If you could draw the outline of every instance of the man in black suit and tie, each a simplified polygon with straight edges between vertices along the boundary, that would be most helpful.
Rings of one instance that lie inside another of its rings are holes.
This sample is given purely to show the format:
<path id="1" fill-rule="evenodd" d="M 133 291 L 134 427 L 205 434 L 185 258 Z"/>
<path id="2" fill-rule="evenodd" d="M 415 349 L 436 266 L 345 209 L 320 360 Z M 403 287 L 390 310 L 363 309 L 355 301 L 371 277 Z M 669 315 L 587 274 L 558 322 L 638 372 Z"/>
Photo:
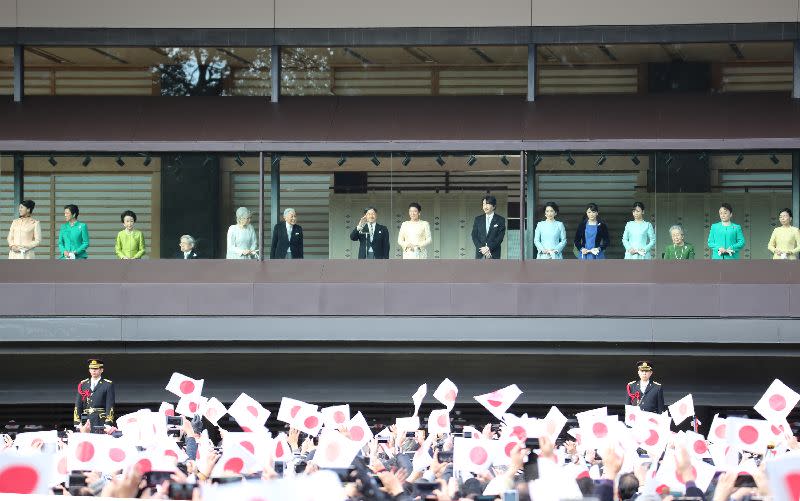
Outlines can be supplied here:
<path id="1" fill-rule="evenodd" d="M 301 226 L 296 223 L 297 218 L 295 210 L 291 208 L 286 208 L 283 214 L 284 222 L 278 224 L 273 228 L 270 259 L 303 259 L 303 234 Z"/>
<path id="2" fill-rule="evenodd" d="M 188 235 L 184 235 L 180 237 L 179 246 L 179 250 L 176 252 L 175 257 L 177 259 L 199 259 L 198 255 L 194 249 L 195 245 L 195 240 L 192 236 Z"/>
<path id="3" fill-rule="evenodd" d="M 642 361 L 637 363 L 639 379 L 629 382 L 626 387 L 627 394 L 626 405 L 632 405 L 639 406 L 641 410 L 661 414 L 667 409 L 664 403 L 663 391 L 660 383 L 650 380 L 652 375 L 652 368 L 647 361 Z"/>
<path id="4" fill-rule="evenodd" d="M 482 206 L 484 214 L 475 218 L 471 235 L 474 244 L 476 248 L 475 259 L 500 259 L 501 251 L 501 245 L 503 241 L 506 229 L 505 220 L 503 217 L 495 213 L 496 204 L 497 202 L 495 197 L 491 195 L 486 195 L 482 201 Z"/>
<path id="5" fill-rule="evenodd" d="M 353 241 L 359 241 L 358 259 L 389 259 L 390 249 L 388 228 L 377 223 L 377 213 L 375 207 L 368 207 L 359 221 L 356 227 L 351 231 L 350 238 Z"/>

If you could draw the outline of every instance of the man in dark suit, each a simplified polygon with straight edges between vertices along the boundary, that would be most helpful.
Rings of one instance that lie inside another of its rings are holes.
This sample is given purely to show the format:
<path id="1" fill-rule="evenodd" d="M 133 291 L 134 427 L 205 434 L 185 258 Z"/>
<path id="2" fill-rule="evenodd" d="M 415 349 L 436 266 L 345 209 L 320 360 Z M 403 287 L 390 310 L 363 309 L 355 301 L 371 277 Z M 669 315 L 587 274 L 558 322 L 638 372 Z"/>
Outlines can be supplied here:
<path id="1" fill-rule="evenodd" d="M 296 223 L 297 218 L 295 210 L 291 208 L 286 208 L 283 214 L 284 222 L 278 224 L 273 227 L 270 259 L 303 259 L 303 235 L 301 226 Z"/>
<path id="2" fill-rule="evenodd" d="M 388 259 L 390 252 L 389 234 L 388 228 L 377 223 L 377 213 L 375 207 L 368 207 L 364 212 L 364 214 L 350 234 L 351 241 L 359 241 L 358 259 Z"/>
<path id="3" fill-rule="evenodd" d="M 88 364 L 90 377 L 81 381 L 78 386 L 73 418 L 76 427 L 88 421 L 92 427 L 105 426 L 106 433 L 112 433 L 114 422 L 115 389 L 112 381 L 101 377 L 104 370 L 103 361 L 98 359 L 89 359 Z"/>
<path id="4" fill-rule="evenodd" d="M 192 236 L 188 235 L 184 235 L 180 237 L 179 245 L 179 249 L 176 253 L 174 257 L 177 259 L 199 259 L 198 255 L 194 249 L 195 245 L 195 240 Z"/>
<path id="5" fill-rule="evenodd" d="M 647 361 L 642 361 L 637 363 L 637 367 L 639 376 L 639 381 L 635 380 L 628 383 L 626 389 L 627 392 L 626 405 L 632 405 L 639 406 L 641 410 L 661 414 L 666 408 L 664 401 L 663 392 L 661 384 L 651 380 L 653 370 Z"/>
<path id="6" fill-rule="evenodd" d="M 505 220 L 503 217 L 495 213 L 496 204 L 497 202 L 495 197 L 491 195 L 486 195 L 482 201 L 482 207 L 484 214 L 475 218 L 471 235 L 474 244 L 476 248 L 475 259 L 500 259 L 501 253 L 501 245 L 503 241 L 506 229 Z"/>

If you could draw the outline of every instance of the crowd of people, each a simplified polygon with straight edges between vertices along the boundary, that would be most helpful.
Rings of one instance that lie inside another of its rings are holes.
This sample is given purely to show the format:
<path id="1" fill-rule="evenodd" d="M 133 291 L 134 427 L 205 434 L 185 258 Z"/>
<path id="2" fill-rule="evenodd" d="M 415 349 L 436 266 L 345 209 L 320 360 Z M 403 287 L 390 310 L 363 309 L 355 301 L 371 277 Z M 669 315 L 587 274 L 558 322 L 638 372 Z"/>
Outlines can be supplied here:
<path id="1" fill-rule="evenodd" d="M 495 212 L 497 201 L 493 195 L 485 195 L 481 201 L 483 213 L 475 218 L 471 234 L 476 259 L 500 259 L 506 228 L 505 218 Z M 596 203 L 589 203 L 573 237 L 574 253 L 579 260 L 605 259 L 606 248 L 612 243 L 608 224 L 600 217 L 600 209 Z M 739 259 L 746 242 L 741 226 L 733 221 L 733 206 L 723 202 L 718 209 L 719 221 L 711 225 L 707 241 L 711 259 L 719 260 Z M 35 201 L 25 200 L 19 204 L 19 217 L 12 222 L 8 235 L 9 259 L 33 259 L 42 239 L 40 222 L 33 217 Z M 388 227 L 377 223 L 378 213 L 376 207 L 367 207 L 350 236 L 350 240 L 359 242 L 358 259 L 388 259 L 390 255 L 390 240 Z M 644 219 L 645 205 L 636 201 L 632 207 L 632 219 L 626 223 L 622 234 L 621 243 L 625 250 L 624 259 L 649 260 L 655 257 L 656 236 L 652 223 Z M 565 224 L 557 219 L 559 208 L 556 202 L 547 202 L 543 208 L 544 219 L 536 223 L 533 240 L 538 259 L 561 259 L 568 242 Z M 428 249 L 433 241 L 429 222 L 422 219 L 422 206 L 415 201 L 408 206 L 409 219 L 401 224 L 396 243 L 402 251 L 402 259 L 428 259 Z M 297 222 L 297 211 L 286 207 L 281 221 L 273 227 L 269 258 L 274 259 L 304 259 L 303 229 Z M 59 259 L 87 259 L 90 242 L 87 225 L 78 220 L 79 208 L 71 204 L 64 207 L 64 221 L 58 233 Z M 235 213 L 237 223 L 228 228 L 226 259 L 259 259 L 258 233 L 251 224 L 251 211 L 241 206 Z M 782 208 L 778 215 L 779 226 L 774 229 L 766 246 L 773 258 L 796 260 L 800 251 L 800 230 L 792 224 L 793 215 L 790 208 Z M 142 259 L 147 252 L 143 233 L 135 227 L 137 216 L 132 210 L 125 210 L 120 217 L 123 228 L 116 236 L 115 253 L 119 259 Z M 669 227 L 671 243 L 662 249 L 661 258 L 667 260 L 695 260 L 697 251 L 694 245 L 686 241 L 686 235 L 680 224 Z M 179 241 L 178 259 L 196 259 L 201 257 L 195 249 L 196 241 L 191 235 L 182 235 Z"/>
<path id="2" fill-rule="evenodd" d="M 207 500 L 240 499 L 362 501 L 549 500 L 576 499 L 660 501 L 692 498 L 716 501 L 770 499 L 788 501 L 798 494 L 782 484 L 800 465 L 800 447 L 786 420 L 800 396 L 776 379 L 755 407 L 765 420 L 715 416 L 707 437 L 697 434 L 690 394 L 665 409 L 660 384 L 652 380 L 653 368 L 647 360 L 637 363 L 638 378 L 626 385 L 625 418 L 607 414 L 605 407 L 576 414 L 577 426 L 567 430 L 568 419 L 554 405 L 544 418 L 514 415 L 510 409 L 522 392 L 515 384 L 474 398 L 497 419 L 482 426 L 451 427 L 450 417 L 459 396 L 456 384 L 446 378 L 432 394 L 445 408 L 432 410 L 425 423 L 418 414 L 428 389 L 424 384 L 413 394 L 414 416 L 397 418 L 393 426 L 371 429 L 360 412 L 353 416 L 347 404 L 319 409 L 316 405 L 284 396 L 276 417 L 287 429 L 272 434 L 265 426 L 270 412 L 243 392 L 229 408 L 216 399 L 202 396 L 204 382 L 175 372 L 165 389 L 179 397 L 177 405 L 164 402 L 158 410 L 144 409 L 118 418 L 114 416 L 114 382 L 103 377 L 103 360 L 89 359 L 89 377 L 78 383 L 74 430 L 3 435 L 0 445 L 0 492 L 32 493 L 119 498 L 181 499 Z M 220 418 L 228 412 L 236 423 L 223 429 Z M 755 429 L 767 431 L 769 438 L 749 436 Z M 681 425 L 691 416 L 694 430 Z M 37 475 L 25 475 L 26 467 Z"/>

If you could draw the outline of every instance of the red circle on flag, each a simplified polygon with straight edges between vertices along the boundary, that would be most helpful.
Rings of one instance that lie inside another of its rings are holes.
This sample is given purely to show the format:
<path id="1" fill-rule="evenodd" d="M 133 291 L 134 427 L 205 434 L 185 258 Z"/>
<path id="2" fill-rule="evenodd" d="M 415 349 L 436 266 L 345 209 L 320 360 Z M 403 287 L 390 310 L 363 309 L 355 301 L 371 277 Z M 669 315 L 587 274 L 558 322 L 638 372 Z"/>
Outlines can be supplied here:
<path id="1" fill-rule="evenodd" d="M 447 416 L 443 414 L 440 414 L 437 419 L 437 425 L 442 428 L 447 426 L 448 422 Z"/>
<path id="2" fill-rule="evenodd" d="M 787 404 L 785 399 L 782 395 L 778 394 L 773 394 L 775 395 L 770 396 L 769 401 L 770 408 L 776 411 L 781 411 L 785 409 Z"/>
<path id="3" fill-rule="evenodd" d="M 687 482 L 683 480 L 683 476 L 679 473 L 677 469 L 676 468 L 675 474 L 676 478 L 681 484 L 685 484 Z M 693 476 L 696 478 L 697 474 L 697 470 L 693 465 L 691 468 Z"/>
<path id="4" fill-rule="evenodd" d="M 244 463 L 242 459 L 237 457 L 235 457 L 228 460 L 225 464 L 223 468 L 224 471 L 229 471 L 237 474 L 241 472 L 244 466 Z"/>
<path id="5" fill-rule="evenodd" d="M 171 450 L 165 450 L 164 455 L 168 457 L 171 457 L 177 460 L 178 459 L 178 455 L 175 451 Z"/>
<path id="6" fill-rule="evenodd" d="M 301 408 L 299 405 L 296 405 L 292 407 L 290 411 L 290 414 L 292 418 L 296 417 L 297 413 L 299 412 Z"/>
<path id="7" fill-rule="evenodd" d="M 282 458 L 284 455 L 284 446 L 283 448 L 282 442 L 279 441 L 276 446 L 275 453 L 276 458 Z"/>
<path id="8" fill-rule="evenodd" d="M 190 412 L 195 413 L 198 409 L 198 404 L 195 402 L 190 402 L 188 405 Z"/>
<path id="9" fill-rule="evenodd" d="M 184 394 L 186 395 L 190 394 L 194 392 L 195 386 L 194 382 L 186 380 L 182 382 L 181 382 L 179 386 L 180 391 Z"/>
<path id="10" fill-rule="evenodd" d="M 725 439 L 726 435 L 726 425 L 727 424 L 723 423 L 716 428 L 715 433 L 716 437 L 720 439 Z"/>
<path id="11" fill-rule="evenodd" d="M 76 459 L 82 462 L 90 461 L 93 457 L 95 452 L 94 446 L 88 441 L 83 441 L 77 445 L 75 451 L 75 455 Z"/>
<path id="12" fill-rule="evenodd" d="M 592 430 L 593 434 L 598 438 L 602 438 L 608 435 L 608 429 L 607 425 L 601 422 L 593 423 Z"/>
<path id="13" fill-rule="evenodd" d="M 339 424 L 344 423 L 346 419 L 345 415 L 342 411 L 338 410 L 334 413 L 334 421 Z"/>
<path id="14" fill-rule="evenodd" d="M 304 421 L 304 426 L 309 429 L 313 429 L 317 427 L 319 423 L 318 417 L 314 416 L 308 416 Z"/>
<path id="15" fill-rule="evenodd" d="M 657 420 L 654 418 L 649 418 L 648 420 L 649 422 L 657 425 L 659 424 Z"/>
<path id="16" fill-rule="evenodd" d="M 31 441 L 31 447 L 36 448 L 40 447 L 44 445 L 44 441 L 40 438 L 36 438 Z"/>
<path id="17" fill-rule="evenodd" d="M 451 402 L 456 400 L 457 394 L 456 390 L 452 389 L 447 392 L 445 396 L 445 400 Z"/>
<path id="18" fill-rule="evenodd" d="M 657 444 L 658 443 L 660 438 L 659 433 L 655 430 L 651 429 L 648 437 L 645 441 L 645 444 L 649 446 L 653 446 Z"/>
<path id="19" fill-rule="evenodd" d="M 39 475 L 36 469 L 27 465 L 12 465 L 0 471 L 0 492 L 4 493 L 27 494 L 32 494 L 36 489 L 39 482 Z"/>
<path id="20" fill-rule="evenodd" d="M 696 440 L 693 445 L 693 447 L 694 451 L 698 454 L 705 454 L 708 450 L 708 448 L 706 442 L 702 440 Z"/>
<path id="21" fill-rule="evenodd" d="M 258 417 L 259 412 L 257 408 L 255 406 L 251 405 L 250 405 L 246 407 L 247 411 L 254 417 Z"/>
<path id="22" fill-rule="evenodd" d="M 778 427 L 774 426 L 776 425 L 771 425 L 771 430 L 774 435 L 779 435 L 784 432 L 784 427 L 785 426 L 781 425 Z"/>
<path id="23" fill-rule="evenodd" d="M 679 411 L 681 415 L 685 415 L 687 412 L 687 404 L 685 403 L 681 403 L 679 406 Z"/>
<path id="24" fill-rule="evenodd" d="M 511 433 L 511 436 L 517 437 L 520 441 L 525 441 L 527 438 L 527 433 L 524 427 L 520 426 L 514 426 Z"/>
<path id="25" fill-rule="evenodd" d="M 511 452 L 514 447 L 518 443 L 514 442 L 508 442 L 504 448 L 505 456 L 510 457 Z"/>
<path id="26" fill-rule="evenodd" d="M 254 446 L 251 442 L 247 441 L 241 441 L 240 444 L 241 446 L 252 454 L 255 454 L 255 450 Z"/>
<path id="27" fill-rule="evenodd" d="M 242 431 L 247 432 L 252 432 L 252 431 L 249 427 L 245 426 L 240 426 L 242 430 Z"/>
<path id="28" fill-rule="evenodd" d="M 495 391 L 490 394 L 487 399 L 487 403 L 492 406 L 495 407 L 499 407 L 503 404 L 502 400 L 502 396 L 499 392 Z"/>
<path id="29" fill-rule="evenodd" d="M 469 454 L 470 461 L 471 461 L 475 464 L 480 465 L 484 464 L 488 458 L 488 453 L 482 446 L 477 446 L 472 448 Z"/>
<path id="30" fill-rule="evenodd" d="M 146 472 L 152 471 L 152 462 L 148 459 L 145 458 L 138 461 L 135 465 L 135 469 L 141 474 L 148 473 Z"/>
<path id="31" fill-rule="evenodd" d="M 325 455 L 328 461 L 335 461 L 339 456 L 341 452 L 341 446 L 335 442 L 331 442 L 328 446 Z"/>
<path id="32" fill-rule="evenodd" d="M 629 413 L 628 420 L 631 421 L 635 421 L 636 419 L 636 415 L 635 413 L 631 413 L 630 415 Z"/>
<path id="33" fill-rule="evenodd" d="M 739 429 L 739 437 L 743 443 L 750 445 L 754 443 L 758 440 L 759 434 L 757 430 L 753 426 L 749 425 L 746 425 Z"/>
<path id="34" fill-rule="evenodd" d="M 122 449 L 114 447 L 109 450 L 109 457 L 112 461 L 116 462 L 120 462 L 126 459 L 126 454 Z"/>
<path id="35" fill-rule="evenodd" d="M 349 431 L 350 437 L 352 440 L 360 442 L 364 437 L 364 430 L 360 427 L 362 426 L 353 426 Z"/>
<path id="36" fill-rule="evenodd" d="M 214 420 L 215 416 L 216 418 L 218 413 L 217 409 L 214 408 L 210 408 L 206 413 L 206 417 L 210 420 Z"/>
<path id="37" fill-rule="evenodd" d="M 164 413 L 167 416 L 174 416 L 175 414 L 175 413 L 174 409 L 169 408 L 171 409 L 166 409 Z"/>

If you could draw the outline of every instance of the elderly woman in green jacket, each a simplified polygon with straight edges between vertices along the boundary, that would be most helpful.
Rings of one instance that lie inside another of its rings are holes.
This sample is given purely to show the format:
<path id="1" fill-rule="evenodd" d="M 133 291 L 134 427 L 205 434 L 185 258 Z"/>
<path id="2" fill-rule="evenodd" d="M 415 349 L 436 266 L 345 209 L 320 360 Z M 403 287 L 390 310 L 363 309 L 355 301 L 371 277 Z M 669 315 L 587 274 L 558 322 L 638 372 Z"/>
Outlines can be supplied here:
<path id="1" fill-rule="evenodd" d="M 65 223 L 61 226 L 58 243 L 60 255 L 58 259 L 86 259 L 89 242 L 88 230 L 86 224 L 78 221 L 79 209 L 76 205 L 72 204 L 64 206 L 64 213 Z"/>
<path id="2" fill-rule="evenodd" d="M 728 203 L 722 203 L 719 210 L 720 222 L 712 224 L 708 239 L 708 246 L 711 252 L 712 259 L 721 259 L 726 260 L 735 259 L 739 259 L 739 252 L 745 245 L 745 239 L 740 225 L 732 222 L 733 209 Z"/>

